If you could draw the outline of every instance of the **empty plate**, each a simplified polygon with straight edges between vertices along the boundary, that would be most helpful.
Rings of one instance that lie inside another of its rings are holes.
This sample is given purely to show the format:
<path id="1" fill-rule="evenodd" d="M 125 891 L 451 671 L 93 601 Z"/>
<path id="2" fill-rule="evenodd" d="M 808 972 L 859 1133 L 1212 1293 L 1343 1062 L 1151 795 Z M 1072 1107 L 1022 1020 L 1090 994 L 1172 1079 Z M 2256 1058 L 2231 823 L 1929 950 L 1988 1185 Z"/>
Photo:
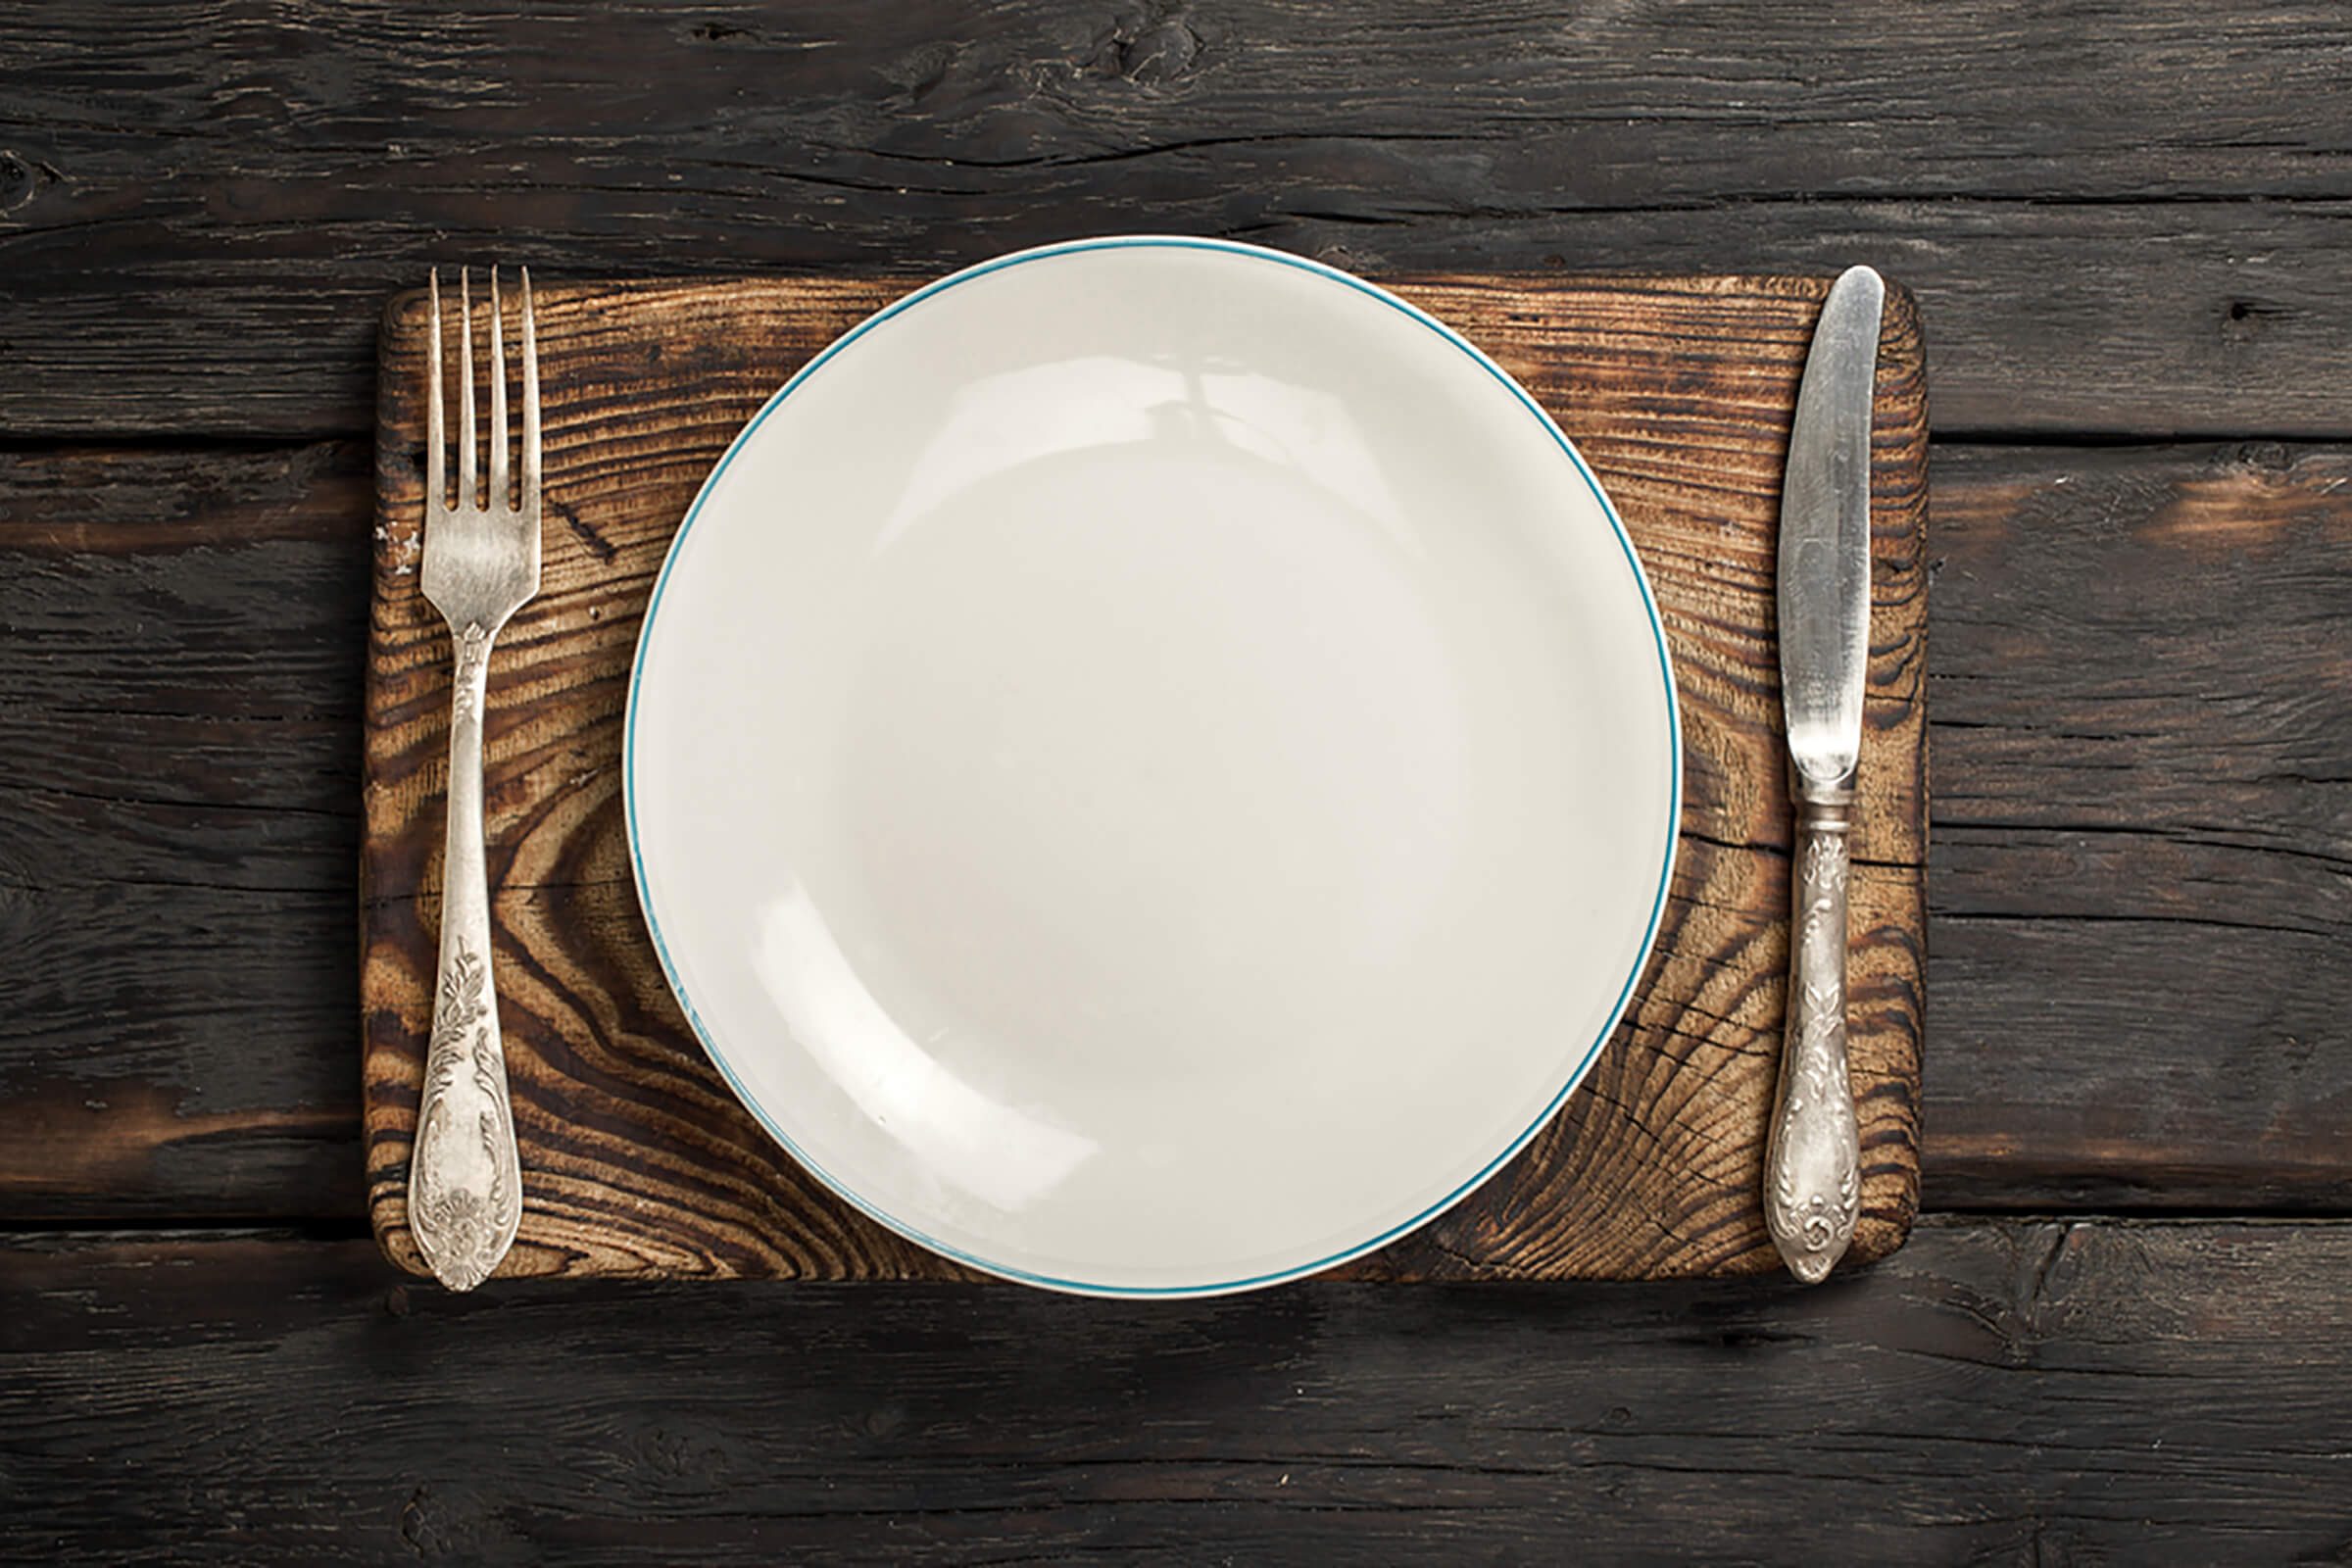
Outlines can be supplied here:
<path id="1" fill-rule="evenodd" d="M 1592 473 L 1541 408 L 1496 366 L 1429 316 L 1342 271 L 1269 250 L 1193 239 L 1117 237 L 1005 256 L 916 291 L 856 327 L 790 380 L 737 437 L 694 501 L 657 582 L 629 692 L 625 802 L 639 894 L 669 980 L 714 1062 L 759 1120 L 821 1181 L 881 1224 L 955 1259 L 1031 1284 L 1101 1294 L 1194 1295 L 1262 1286 L 1348 1259 L 1430 1218 L 1476 1186 L 1544 1123 L 1587 1069 L 1626 1004 L 1658 927 L 1681 794 L 1678 716 L 1660 621 L 1625 532 Z"/>

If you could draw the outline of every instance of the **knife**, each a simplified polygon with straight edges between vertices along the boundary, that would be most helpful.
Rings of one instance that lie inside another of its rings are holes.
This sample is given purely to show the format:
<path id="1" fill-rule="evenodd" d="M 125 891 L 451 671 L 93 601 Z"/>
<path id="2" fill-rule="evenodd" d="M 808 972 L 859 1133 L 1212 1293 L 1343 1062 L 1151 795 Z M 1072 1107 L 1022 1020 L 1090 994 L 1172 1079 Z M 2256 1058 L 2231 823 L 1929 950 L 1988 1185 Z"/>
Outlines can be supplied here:
<path id="1" fill-rule="evenodd" d="M 1784 481 L 1778 566 L 1779 640 L 1794 815 L 1790 962 L 1785 1042 L 1766 1157 L 1764 1201 L 1768 1228 L 1790 1273 L 1808 1285 L 1824 1280 L 1850 1244 L 1859 1210 L 1858 1122 L 1848 1074 L 1845 1005 L 1849 840 L 1868 657 L 1872 416 L 1885 286 L 1877 271 L 1858 265 L 1838 277 L 1822 309 L 1800 384 Z"/>

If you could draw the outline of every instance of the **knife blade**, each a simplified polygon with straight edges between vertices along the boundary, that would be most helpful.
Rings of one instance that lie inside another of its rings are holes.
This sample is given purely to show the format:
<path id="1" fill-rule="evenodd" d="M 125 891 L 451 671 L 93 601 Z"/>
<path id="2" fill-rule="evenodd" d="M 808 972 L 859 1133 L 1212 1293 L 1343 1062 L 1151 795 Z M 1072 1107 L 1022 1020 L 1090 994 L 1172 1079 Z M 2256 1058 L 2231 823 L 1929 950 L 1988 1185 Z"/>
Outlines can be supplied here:
<path id="1" fill-rule="evenodd" d="M 1778 564 L 1779 640 L 1794 817 L 1790 967 L 1784 1050 L 1767 1151 L 1764 1200 L 1768 1228 L 1790 1273 L 1809 1285 L 1824 1280 L 1850 1244 L 1859 1210 L 1858 1126 L 1847 1065 L 1844 984 L 1850 830 L 1868 659 L 1872 415 L 1885 285 L 1875 270 L 1855 266 L 1836 280 L 1818 319 L 1800 384 L 1784 479 Z"/>

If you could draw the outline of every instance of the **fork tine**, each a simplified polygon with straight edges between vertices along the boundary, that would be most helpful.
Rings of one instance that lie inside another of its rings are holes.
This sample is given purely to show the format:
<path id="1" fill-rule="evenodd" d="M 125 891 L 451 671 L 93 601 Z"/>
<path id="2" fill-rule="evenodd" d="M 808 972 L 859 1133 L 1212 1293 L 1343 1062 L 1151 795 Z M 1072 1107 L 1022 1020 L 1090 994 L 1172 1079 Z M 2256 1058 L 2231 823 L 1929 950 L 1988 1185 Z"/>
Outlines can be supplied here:
<path id="1" fill-rule="evenodd" d="M 526 509 L 537 501 L 541 480 L 541 412 L 533 306 L 528 268 L 521 268 L 521 362 L 522 385 L 521 503 Z"/>
<path id="2" fill-rule="evenodd" d="M 506 366 L 503 344 L 503 316 L 496 264 L 490 269 L 491 339 L 490 426 L 486 506 L 496 513 L 510 509 Z"/>
<path id="3" fill-rule="evenodd" d="M 469 268 L 461 268 L 462 329 L 461 371 L 461 402 L 458 507 L 464 509 L 477 506 L 477 431 L 476 427 L 469 287 Z"/>
<path id="4" fill-rule="evenodd" d="M 427 424 L 426 488 L 429 506 L 437 507 L 447 505 L 445 456 L 446 435 L 443 404 L 443 347 L 440 299 L 438 291 L 438 270 L 436 267 L 430 273 L 429 298 L 431 313 Z"/>

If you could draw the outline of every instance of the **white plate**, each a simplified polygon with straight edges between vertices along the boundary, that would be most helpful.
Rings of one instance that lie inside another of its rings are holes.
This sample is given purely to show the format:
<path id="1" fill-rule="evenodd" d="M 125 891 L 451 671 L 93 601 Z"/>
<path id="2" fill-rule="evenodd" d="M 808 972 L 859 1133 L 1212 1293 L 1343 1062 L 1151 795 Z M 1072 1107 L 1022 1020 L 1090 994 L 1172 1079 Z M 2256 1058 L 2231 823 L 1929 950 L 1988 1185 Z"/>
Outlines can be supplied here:
<path id="1" fill-rule="evenodd" d="M 1429 316 L 1341 271 L 1256 247 L 1148 236 L 1078 242 L 1004 257 L 920 289 L 849 332 L 778 392 L 723 456 L 689 512 L 657 584 L 629 693 L 625 800 L 639 893 L 669 979 L 716 1065 L 760 1120 L 814 1174 L 879 1222 L 951 1257 L 1031 1284 L 1100 1294 L 1199 1295 L 1280 1282 L 1368 1250 L 1455 1202 L 1543 1126 L 1589 1065 L 1629 999 L 1662 910 L 1680 803 L 1679 729 L 1663 635 L 1629 540 L 1589 469 L 1539 407 L 1494 364 Z"/>

